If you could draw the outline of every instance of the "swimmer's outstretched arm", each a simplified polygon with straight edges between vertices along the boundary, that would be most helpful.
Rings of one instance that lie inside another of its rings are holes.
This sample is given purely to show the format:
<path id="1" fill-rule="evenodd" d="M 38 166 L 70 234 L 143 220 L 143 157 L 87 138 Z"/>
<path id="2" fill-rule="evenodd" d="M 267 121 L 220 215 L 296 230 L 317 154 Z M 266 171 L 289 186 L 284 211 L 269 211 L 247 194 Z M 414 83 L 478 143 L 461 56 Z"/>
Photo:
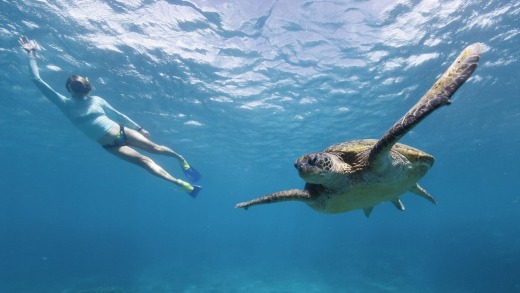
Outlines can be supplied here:
<path id="1" fill-rule="evenodd" d="M 19 42 L 22 48 L 28 53 L 29 57 L 29 63 L 31 76 L 34 83 L 38 88 L 43 95 L 52 102 L 59 107 L 62 108 L 67 98 L 60 94 L 55 91 L 54 89 L 41 79 L 38 68 L 36 60 L 36 52 L 39 48 L 39 46 L 34 40 L 30 40 L 24 36 L 19 37 Z"/>
<path id="2" fill-rule="evenodd" d="M 135 122 L 127 116 L 114 108 L 105 100 L 99 97 L 98 97 L 101 101 L 101 106 L 109 118 L 110 118 L 122 124 L 126 127 L 131 128 L 135 130 L 138 130 L 143 127 L 141 127 Z"/>

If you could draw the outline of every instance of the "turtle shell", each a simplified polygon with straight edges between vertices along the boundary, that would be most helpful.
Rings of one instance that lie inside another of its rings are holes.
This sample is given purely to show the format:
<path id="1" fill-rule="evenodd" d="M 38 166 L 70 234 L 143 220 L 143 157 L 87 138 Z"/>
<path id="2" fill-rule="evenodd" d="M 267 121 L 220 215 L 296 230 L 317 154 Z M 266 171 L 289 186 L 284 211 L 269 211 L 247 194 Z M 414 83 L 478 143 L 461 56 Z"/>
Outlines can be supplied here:
<path id="1" fill-rule="evenodd" d="M 324 152 L 339 153 L 345 162 L 354 163 L 360 158 L 360 154 L 364 153 L 368 154 L 369 150 L 376 144 L 378 140 L 374 139 L 363 139 L 361 140 L 357 140 L 340 143 L 331 146 L 325 149 Z M 422 151 L 418 149 L 400 143 L 396 143 L 391 149 L 407 158 L 411 162 L 419 162 L 426 163 L 431 166 L 433 165 L 434 161 L 434 157 L 429 154 Z"/>

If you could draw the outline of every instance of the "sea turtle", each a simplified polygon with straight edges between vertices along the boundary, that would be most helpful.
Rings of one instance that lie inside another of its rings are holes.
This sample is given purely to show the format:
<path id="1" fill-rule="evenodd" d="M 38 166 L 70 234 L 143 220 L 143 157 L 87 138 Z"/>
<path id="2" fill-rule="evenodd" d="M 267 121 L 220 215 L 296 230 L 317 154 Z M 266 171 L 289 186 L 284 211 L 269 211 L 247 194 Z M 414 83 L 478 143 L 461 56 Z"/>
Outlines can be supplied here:
<path id="1" fill-rule="evenodd" d="M 355 140 L 332 145 L 323 151 L 307 154 L 296 160 L 294 164 L 300 176 L 306 183 L 304 190 L 293 189 L 273 193 L 245 202 L 239 203 L 234 207 L 247 209 L 254 205 L 273 203 L 284 201 L 303 201 L 318 212 L 333 214 L 359 209 L 363 209 L 366 216 L 369 216 L 374 206 L 382 202 L 390 201 L 400 210 L 405 210 L 399 196 L 409 191 L 426 199 L 435 204 L 435 199 L 422 188 L 417 183 L 433 165 L 434 157 L 418 149 L 398 143 L 399 139 L 435 110 L 451 103 L 451 97 L 456 91 L 470 76 L 476 68 L 484 46 L 477 42 L 464 49 L 454 62 L 421 99 L 378 140 L 372 139 Z"/>

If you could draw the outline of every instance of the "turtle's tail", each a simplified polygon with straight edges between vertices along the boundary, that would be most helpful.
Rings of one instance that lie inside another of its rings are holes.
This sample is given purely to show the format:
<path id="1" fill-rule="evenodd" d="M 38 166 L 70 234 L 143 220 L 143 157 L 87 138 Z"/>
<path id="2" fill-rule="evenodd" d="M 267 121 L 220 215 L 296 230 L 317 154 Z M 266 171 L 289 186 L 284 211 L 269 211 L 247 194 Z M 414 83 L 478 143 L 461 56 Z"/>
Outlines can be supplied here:
<path id="1" fill-rule="evenodd" d="M 309 191 L 305 190 L 291 189 L 293 190 L 287 190 L 273 193 L 245 202 L 240 203 L 235 206 L 235 208 L 243 208 L 247 210 L 250 207 L 256 205 L 275 203 L 285 201 L 303 201 L 305 202 L 311 199 L 311 195 L 310 195 Z"/>

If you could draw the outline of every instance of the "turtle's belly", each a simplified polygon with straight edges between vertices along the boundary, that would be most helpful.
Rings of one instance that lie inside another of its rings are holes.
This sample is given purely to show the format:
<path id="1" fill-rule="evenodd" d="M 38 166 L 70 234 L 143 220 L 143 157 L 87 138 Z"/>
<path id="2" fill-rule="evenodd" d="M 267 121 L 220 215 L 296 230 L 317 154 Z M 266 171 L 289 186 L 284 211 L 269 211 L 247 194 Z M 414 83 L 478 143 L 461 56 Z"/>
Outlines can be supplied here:
<path id="1" fill-rule="evenodd" d="M 345 212 L 360 209 L 370 208 L 383 202 L 396 200 L 401 195 L 409 191 L 426 172 L 420 172 L 417 174 L 407 174 L 404 176 L 399 176 L 392 178 L 383 178 L 383 180 L 368 180 L 369 183 L 361 183 L 350 185 L 341 192 L 328 194 L 326 192 L 312 202 L 308 203 L 312 208 L 319 212 L 331 214 Z"/>
<path id="2" fill-rule="evenodd" d="M 360 209 L 370 208 L 382 202 L 395 200 L 400 195 L 408 191 L 413 185 L 410 185 L 405 188 L 377 187 L 356 188 L 346 193 L 331 195 L 323 195 L 312 203 L 308 204 L 313 208 L 319 212 L 332 214 L 345 212 Z"/>

